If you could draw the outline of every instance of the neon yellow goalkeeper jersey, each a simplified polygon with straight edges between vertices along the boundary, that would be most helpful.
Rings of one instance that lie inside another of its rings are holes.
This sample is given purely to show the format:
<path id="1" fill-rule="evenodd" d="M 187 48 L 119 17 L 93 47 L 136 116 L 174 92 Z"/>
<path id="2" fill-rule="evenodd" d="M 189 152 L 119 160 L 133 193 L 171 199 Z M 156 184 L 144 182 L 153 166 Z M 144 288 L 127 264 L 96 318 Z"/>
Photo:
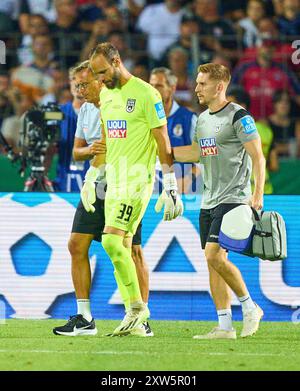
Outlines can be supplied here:
<path id="1" fill-rule="evenodd" d="M 157 150 L 156 142 L 150 129 L 159 127 L 167 123 L 161 97 L 158 91 L 150 85 L 138 78 L 132 76 L 127 83 L 120 88 L 109 89 L 105 87 L 100 91 L 100 107 L 103 126 L 105 130 L 107 150 L 106 159 L 106 177 L 108 186 L 122 187 L 134 183 L 144 184 L 153 182 L 155 171 L 155 165 Z"/>

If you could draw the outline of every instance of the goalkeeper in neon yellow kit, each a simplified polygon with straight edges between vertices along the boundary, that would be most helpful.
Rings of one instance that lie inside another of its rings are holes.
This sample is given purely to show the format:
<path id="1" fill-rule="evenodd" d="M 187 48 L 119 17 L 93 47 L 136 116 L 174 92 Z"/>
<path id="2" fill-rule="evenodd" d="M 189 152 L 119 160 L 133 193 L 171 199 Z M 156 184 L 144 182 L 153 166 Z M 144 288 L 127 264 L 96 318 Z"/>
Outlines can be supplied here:
<path id="1" fill-rule="evenodd" d="M 132 237 L 148 205 L 152 192 L 154 179 L 156 155 L 158 153 L 163 172 L 164 189 L 156 204 L 155 209 L 158 213 L 164 205 L 164 220 L 172 220 L 183 213 L 183 204 L 177 192 L 177 184 L 172 167 L 173 161 L 170 143 L 166 126 L 167 122 L 159 92 L 147 83 L 131 75 L 124 66 L 116 49 L 111 43 L 102 43 L 97 46 L 90 57 L 90 66 L 96 77 L 100 79 L 105 85 L 100 94 L 100 108 L 105 137 L 103 141 L 103 147 L 106 143 L 106 154 L 99 155 L 95 158 L 85 177 L 85 183 L 81 192 L 82 201 L 87 211 L 93 212 L 93 204 L 95 200 L 95 189 L 94 182 L 98 175 L 100 166 L 105 162 L 106 168 L 107 191 L 105 201 L 105 219 L 106 223 L 102 240 L 102 245 L 113 263 L 119 282 L 119 287 L 123 300 L 129 298 L 130 305 L 122 322 L 114 331 L 112 335 L 120 335 L 128 333 L 147 319 L 150 315 L 147 305 L 142 300 L 135 267 L 130 251 Z"/>

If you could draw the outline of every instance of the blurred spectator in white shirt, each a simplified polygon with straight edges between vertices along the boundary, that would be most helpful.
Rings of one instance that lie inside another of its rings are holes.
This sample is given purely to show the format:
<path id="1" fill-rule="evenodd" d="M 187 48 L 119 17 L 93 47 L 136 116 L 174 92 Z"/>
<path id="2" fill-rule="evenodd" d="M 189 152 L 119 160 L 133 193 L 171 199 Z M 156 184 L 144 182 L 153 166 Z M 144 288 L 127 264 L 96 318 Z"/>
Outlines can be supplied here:
<path id="1" fill-rule="evenodd" d="M 243 43 L 245 47 L 251 47 L 255 46 L 259 35 L 258 27 L 257 26 L 259 21 L 264 17 L 265 13 L 264 2 L 261 0 L 250 0 L 247 5 L 247 17 L 241 20 L 238 24 L 243 30 Z"/>
<path id="2" fill-rule="evenodd" d="M 33 40 L 32 49 L 33 47 L 34 61 L 28 66 L 21 65 L 12 72 L 12 81 L 13 85 L 19 88 L 22 93 L 27 95 L 32 100 L 35 102 L 39 102 L 41 98 L 52 90 L 54 83 L 52 75 L 52 71 L 54 67 L 57 67 L 57 63 L 53 62 L 53 43 L 51 37 L 48 35 L 37 35 Z"/>
<path id="3" fill-rule="evenodd" d="M 184 12 L 181 6 L 181 2 L 178 0 L 165 0 L 164 3 L 148 5 L 143 10 L 139 16 L 136 27 L 148 36 L 148 40 L 147 47 L 150 57 L 155 60 L 160 60 L 167 48 L 178 39 L 180 32 L 180 23 Z"/>
<path id="4" fill-rule="evenodd" d="M 46 18 L 48 22 L 54 22 L 56 18 L 56 13 L 54 5 L 54 0 L 20 0 L 20 13 L 19 22 L 20 28 L 23 34 L 29 34 L 30 14 L 41 14 Z"/>
<path id="5" fill-rule="evenodd" d="M 17 19 L 19 15 L 20 5 L 20 0 L 2 0 L 0 3 L 0 13 L 6 14 L 8 16 L 13 20 L 15 20 Z"/>
<path id="6" fill-rule="evenodd" d="M 29 22 L 28 33 L 23 36 L 21 45 L 18 49 L 17 54 L 18 52 L 18 57 L 19 63 L 23 65 L 27 65 L 31 64 L 34 60 L 34 56 L 32 46 L 33 39 L 38 35 L 43 35 L 49 33 L 49 27 L 46 18 L 42 15 L 38 14 L 29 15 Z"/>

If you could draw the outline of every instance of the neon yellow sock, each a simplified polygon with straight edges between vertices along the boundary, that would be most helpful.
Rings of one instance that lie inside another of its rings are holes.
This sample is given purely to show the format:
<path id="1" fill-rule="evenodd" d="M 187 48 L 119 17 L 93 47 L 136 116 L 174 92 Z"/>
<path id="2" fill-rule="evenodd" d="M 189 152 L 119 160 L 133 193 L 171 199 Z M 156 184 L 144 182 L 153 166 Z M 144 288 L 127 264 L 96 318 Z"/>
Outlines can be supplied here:
<path id="1" fill-rule="evenodd" d="M 102 244 L 104 249 L 110 258 L 118 275 L 120 281 L 127 289 L 130 301 L 130 303 L 138 302 L 142 302 L 138 279 L 134 262 L 131 257 L 129 251 L 124 247 L 123 242 L 123 237 L 113 234 L 105 234 L 102 238 Z"/>
<path id="2" fill-rule="evenodd" d="M 122 282 L 116 269 L 114 272 L 115 279 L 118 287 L 118 289 L 119 291 L 126 311 L 129 310 L 130 306 L 130 299 L 127 288 Z"/>

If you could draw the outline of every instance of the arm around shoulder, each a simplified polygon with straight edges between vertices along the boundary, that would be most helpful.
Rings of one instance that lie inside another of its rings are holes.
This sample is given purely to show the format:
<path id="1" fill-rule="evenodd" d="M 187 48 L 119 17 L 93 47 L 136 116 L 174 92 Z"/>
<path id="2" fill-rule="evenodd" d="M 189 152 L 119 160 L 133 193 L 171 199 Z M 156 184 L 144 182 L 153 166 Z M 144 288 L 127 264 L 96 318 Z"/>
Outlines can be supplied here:
<path id="1" fill-rule="evenodd" d="M 178 161 L 179 162 L 192 162 L 196 163 L 199 162 L 200 158 L 200 150 L 198 145 L 194 140 L 191 145 L 184 146 L 180 147 L 175 147 L 173 148 L 173 152 L 174 160 Z"/>
<path id="2" fill-rule="evenodd" d="M 73 157 L 75 161 L 83 161 L 91 159 L 94 156 L 91 154 L 90 147 L 87 143 L 86 140 L 81 138 L 75 137 L 74 141 L 73 152 Z"/>

